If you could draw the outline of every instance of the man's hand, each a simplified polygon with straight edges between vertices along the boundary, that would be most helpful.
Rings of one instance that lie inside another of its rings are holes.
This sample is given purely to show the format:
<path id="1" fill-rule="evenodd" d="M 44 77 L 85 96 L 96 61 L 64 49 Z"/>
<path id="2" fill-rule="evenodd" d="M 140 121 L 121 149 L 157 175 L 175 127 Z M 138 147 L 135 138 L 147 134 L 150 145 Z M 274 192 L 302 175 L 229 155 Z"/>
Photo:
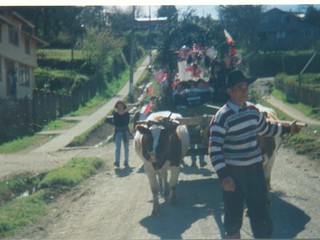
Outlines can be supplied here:
<path id="1" fill-rule="evenodd" d="M 231 192 L 235 191 L 235 185 L 233 179 L 230 177 L 226 177 L 226 178 L 222 180 L 221 185 L 222 183 L 222 187 L 224 191 L 231 191 Z"/>
<path id="2" fill-rule="evenodd" d="M 302 127 L 303 126 L 299 125 L 296 124 L 297 120 L 294 120 L 290 125 L 290 134 L 294 134 L 299 133 Z"/>

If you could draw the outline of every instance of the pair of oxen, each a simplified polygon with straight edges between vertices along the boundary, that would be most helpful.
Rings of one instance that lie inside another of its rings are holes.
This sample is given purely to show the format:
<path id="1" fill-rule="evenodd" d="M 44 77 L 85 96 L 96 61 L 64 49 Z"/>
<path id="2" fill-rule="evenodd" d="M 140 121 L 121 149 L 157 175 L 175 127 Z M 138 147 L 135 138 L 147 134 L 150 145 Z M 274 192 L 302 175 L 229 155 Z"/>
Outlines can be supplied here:
<path id="1" fill-rule="evenodd" d="M 177 197 L 176 191 L 180 169 L 183 159 L 187 154 L 190 141 L 187 125 L 195 125 L 207 120 L 207 128 L 203 129 L 203 137 L 208 137 L 209 123 L 211 117 L 187 118 L 183 118 L 180 114 L 167 111 L 152 113 L 146 120 L 138 122 L 134 139 L 134 146 L 135 150 L 144 163 L 144 168 L 148 177 L 153 197 L 153 204 L 152 215 L 159 215 L 160 211 L 159 197 L 160 187 L 164 197 L 169 199 L 171 203 L 176 203 Z M 262 150 L 264 161 L 265 174 L 269 189 L 270 191 L 270 185 L 271 171 L 275 157 L 275 154 L 281 143 L 281 137 L 259 137 L 259 144 Z M 279 121 L 274 111 L 261 105 L 256 106 L 266 114 L 268 119 L 274 121 Z M 168 173 L 170 170 L 170 177 L 168 183 Z"/>

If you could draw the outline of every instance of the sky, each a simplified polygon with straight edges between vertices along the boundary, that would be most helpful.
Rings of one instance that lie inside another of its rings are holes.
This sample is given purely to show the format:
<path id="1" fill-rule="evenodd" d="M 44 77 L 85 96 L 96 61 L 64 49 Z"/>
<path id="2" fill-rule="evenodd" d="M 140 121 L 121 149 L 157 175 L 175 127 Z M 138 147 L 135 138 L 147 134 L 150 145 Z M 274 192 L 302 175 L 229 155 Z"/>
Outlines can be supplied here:
<path id="1" fill-rule="evenodd" d="M 78 5 L 82 6 L 89 5 L 101 5 L 112 6 L 114 5 L 125 8 L 131 5 L 138 5 L 142 7 L 145 16 L 149 16 L 149 7 L 151 10 L 151 16 L 156 18 L 156 13 L 158 8 L 162 5 L 175 5 L 180 12 L 185 12 L 190 7 L 196 10 L 196 14 L 200 16 L 207 16 L 209 13 L 214 19 L 218 19 L 216 8 L 217 5 L 225 4 L 226 5 L 244 5 L 248 4 L 250 5 L 254 4 L 265 5 L 270 9 L 276 7 L 282 10 L 287 11 L 296 11 L 301 10 L 301 4 L 308 4 L 317 5 L 320 9 L 319 0 L 300 0 L 299 2 L 296 0 L 270 0 L 266 1 L 256 0 L 182 0 L 156 0 L 152 1 L 152 5 L 150 5 L 151 0 L 119 0 L 115 1 L 107 0 L 73 0 L 71 4 L 70 1 L 62 0 L 57 0 L 53 1 L 47 0 L 33 0 L 29 1 L 21 0 L 0 0 L 0 6 L 13 6 L 17 5 L 28 6 L 63 6 Z"/>
<path id="2" fill-rule="evenodd" d="M 176 5 L 178 11 L 184 12 L 188 10 L 190 7 L 196 10 L 196 14 L 202 17 L 206 17 L 209 13 L 214 19 L 218 19 L 216 8 L 217 5 Z M 269 9 L 271 9 L 275 7 L 285 11 L 296 11 L 301 10 L 301 5 L 295 4 L 289 4 L 285 5 L 264 5 Z M 154 6 L 150 6 L 151 11 L 151 15 L 152 17 L 156 17 L 156 15 L 157 9 L 161 6 L 159 5 L 152 5 Z M 149 14 L 149 6 L 144 4 L 143 9 L 143 10 L 147 17 Z"/>

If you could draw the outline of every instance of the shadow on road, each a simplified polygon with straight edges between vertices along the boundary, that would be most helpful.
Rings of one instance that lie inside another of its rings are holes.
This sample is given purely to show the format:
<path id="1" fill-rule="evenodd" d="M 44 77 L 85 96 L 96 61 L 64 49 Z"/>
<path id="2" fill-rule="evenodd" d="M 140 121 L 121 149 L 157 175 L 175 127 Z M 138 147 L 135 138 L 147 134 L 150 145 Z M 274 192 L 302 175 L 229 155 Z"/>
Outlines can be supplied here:
<path id="1" fill-rule="evenodd" d="M 114 170 L 117 176 L 120 177 L 126 177 L 130 175 L 133 171 L 133 168 L 131 167 L 127 167 L 123 168 L 115 168 Z"/>
<path id="2" fill-rule="evenodd" d="M 280 239 L 280 238 L 291 239 L 296 238 L 297 234 L 303 231 L 306 225 L 311 219 L 303 210 L 298 208 L 290 203 L 289 203 L 280 198 L 285 193 L 279 192 L 273 192 L 272 195 L 272 204 L 270 208 L 270 214 L 274 225 L 273 238 Z"/>
<path id="3" fill-rule="evenodd" d="M 200 175 L 205 177 L 209 177 L 215 174 L 214 172 L 209 170 L 210 169 L 204 168 L 195 168 L 187 165 L 183 165 L 182 169 L 181 167 L 181 172 L 187 175 Z"/>
<path id="4" fill-rule="evenodd" d="M 200 179 L 202 180 L 180 181 L 177 189 L 178 193 L 178 203 L 175 205 L 171 205 L 170 203 L 166 202 L 160 205 L 160 216 L 158 217 L 149 216 L 141 220 L 140 224 L 146 228 L 149 233 L 159 236 L 162 239 L 182 239 L 182 234 L 191 227 L 193 223 L 197 222 L 198 220 L 207 218 L 209 216 L 213 216 L 222 237 L 223 235 L 223 226 L 221 216 L 222 211 L 221 193 L 218 179 Z M 213 190 L 217 188 L 217 191 Z"/>

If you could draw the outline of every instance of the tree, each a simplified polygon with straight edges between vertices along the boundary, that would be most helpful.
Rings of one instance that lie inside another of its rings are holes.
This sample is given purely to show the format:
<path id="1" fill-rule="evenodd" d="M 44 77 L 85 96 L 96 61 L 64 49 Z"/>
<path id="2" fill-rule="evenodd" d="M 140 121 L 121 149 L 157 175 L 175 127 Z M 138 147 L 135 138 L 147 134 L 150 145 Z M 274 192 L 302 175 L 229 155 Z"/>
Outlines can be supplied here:
<path id="1" fill-rule="evenodd" d="M 320 27 L 320 10 L 316 8 L 312 5 L 310 7 L 309 5 L 306 11 L 304 20 L 308 23 L 315 25 L 319 27 Z"/>
<path id="2" fill-rule="evenodd" d="M 257 28 L 260 18 L 262 11 L 262 5 L 222 5 L 217 7 L 219 18 L 223 28 L 227 30 L 231 34 L 237 45 L 239 47 L 245 50 L 254 51 L 258 49 L 258 45 Z"/>
<path id="3" fill-rule="evenodd" d="M 78 14 L 77 18 L 79 22 L 82 27 L 86 26 L 87 27 L 92 27 L 100 29 L 105 29 L 106 27 L 107 19 L 107 15 L 105 11 L 105 8 L 101 6 L 87 6 L 83 8 L 82 8 L 81 12 Z"/>
<path id="4" fill-rule="evenodd" d="M 93 64 L 97 66 L 102 66 L 103 64 L 107 59 L 109 54 L 113 49 L 120 48 L 123 46 L 123 42 L 118 39 L 114 37 L 113 33 L 109 30 L 107 30 L 101 31 L 100 29 L 91 27 L 85 27 L 86 32 L 83 39 L 81 43 L 82 50 L 85 52 L 86 56 L 87 59 Z"/>
<path id="5" fill-rule="evenodd" d="M 156 61 L 160 68 L 165 69 L 171 73 L 175 73 L 177 62 L 177 56 L 176 52 L 184 45 L 191 47 L 195 43 L 202 45 L 203 47 L 207 47 L 217 45 L 220 41 L 221 43 L 222 35 L 220 31 L 219 24 L 209 16 L 205 18 L 196 16 L 195 13 L 195 9 L 189 8 L 186 12 L 182 13 L 182 15 L 179 21 L 175 18 L 169 18 L 167 22 L 167 26 L 161 30 L 161 40 Z M 177 16 L 172 12 L 170 16 Z M 168 8 L 162 8 L 166 10 Z M 163 9 L 162 13 L 165 11 Z"/>
<path id="6" fill-rule="evenodd" d="M 173 23 L 173 22 L 177 22 L 178 18 L 178 12 L 177 8 L 173 5 L 163 5 L 158 9 L 157 14 L 157 16 L 160 17 L 167 17 L 169 21 Z"/>
<path id="7" fill-rule="evenodd" d="M 106 9 L 107 20 L 107 24 L 117 36 L 122 36 L 126 35 L 128 31 L 132 30 L 132 20 L 133 22 L 132 15 L 132 8 L 130 7 L 124 10 L 115 6 Z"/>

